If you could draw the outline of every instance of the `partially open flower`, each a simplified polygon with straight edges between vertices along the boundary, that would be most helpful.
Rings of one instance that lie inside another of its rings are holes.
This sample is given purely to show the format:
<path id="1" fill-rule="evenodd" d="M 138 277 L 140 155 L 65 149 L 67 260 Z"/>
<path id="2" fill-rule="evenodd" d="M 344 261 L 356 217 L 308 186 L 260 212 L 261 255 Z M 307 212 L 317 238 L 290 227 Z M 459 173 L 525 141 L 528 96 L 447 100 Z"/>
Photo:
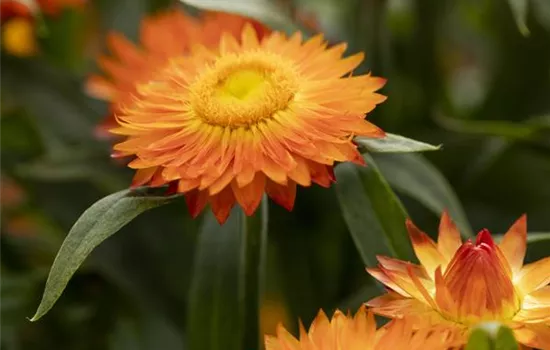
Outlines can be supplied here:
<path id="1" fill-rule="evenodd" d="M 393 321 L 377 331 L 373 315 L 364 306 L 359 309 L 355 316 L 346 315 L 337 310 L 330 321 L 323 311 L 320 311 L 307 332 L 301 325 L 299 339 L 295 338 L 281 324 L 277 330 L 277 336 L 265 336 L 265 350 L 394 350 L 398 349 L 419 350 L 446 350 L 455 347 L 459 340 L 452 331 L 438 327 L 415 331 L 407 320 L 401 320 Z"/>
<path id="2" fill-rule="evenodd" d="M 547 349 L 550 345 L 550 257 L 522 266 L 526 250 L 526 217 L 522 216 L 508 231 L 500 244 L 496 245 L 487 229 L 479 233 L 475 242 L 469 241 L 462 243 L 457 228 L 445 212 L 441 220 L 438 243 L 434 241 L 408 221 L 407 225 L 414 249 L 421 266 L 385 257 L 379 257 L 379 267 L 367 269 L 370 274 L 388 287 L 390 293 L 367 302 L 374 312 L 392 318 L 406 317 L 413 320 L 416 328 L 428 327 L 435 324 L 461 330 L 465 339 L 469 331 L 480 322 L 495 321 L 506 325 L 512 329 L 518 341 L 527 346 Z"/>

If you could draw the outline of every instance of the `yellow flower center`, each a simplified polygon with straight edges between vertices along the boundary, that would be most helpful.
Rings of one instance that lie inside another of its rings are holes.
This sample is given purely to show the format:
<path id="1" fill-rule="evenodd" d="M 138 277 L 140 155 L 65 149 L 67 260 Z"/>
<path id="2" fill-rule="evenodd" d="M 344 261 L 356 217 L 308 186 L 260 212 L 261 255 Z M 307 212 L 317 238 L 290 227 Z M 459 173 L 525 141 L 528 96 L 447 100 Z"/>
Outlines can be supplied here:
<path id="1" fill-rule="evenodd" d="M 275 54 L 253 51 L 240 54 L 229 54 L 221 57 L 211 66 L 199 75 L 189 88 L 192 92 L 190 102 L 193 112 L 205 123 L 226 127 L 245 127 L 255 124 L 264 119 L 270 118 L 276 113 L 287 108 L 298 90 L 299 77 L 292 63 Z"/>

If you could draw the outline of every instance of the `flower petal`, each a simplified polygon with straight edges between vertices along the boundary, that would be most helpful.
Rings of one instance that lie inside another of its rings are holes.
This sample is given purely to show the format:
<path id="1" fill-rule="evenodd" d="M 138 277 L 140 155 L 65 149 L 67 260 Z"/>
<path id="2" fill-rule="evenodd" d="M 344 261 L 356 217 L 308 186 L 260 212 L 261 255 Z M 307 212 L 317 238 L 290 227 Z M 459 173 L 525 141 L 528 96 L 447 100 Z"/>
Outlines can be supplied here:
<path id="1" fill-rule="evenodd" d="M 414 225 L 410 219 L 407 219 L 406 224 L 412 243 L 415 253 L 419 260 L 426 270 L 429 276 L 433 279 L 434 273 L 437 267 L 441 265 L 445 260 L 437 248 L 437 246 L 433 240 L 425 233 L 421 231 Z"/>
<path id="2" fill-rule="evenodd" d="M 442 214 L 439 227 L 439 235 L 437 245 L 438 250 L 446 261 L 445 265 L 449 263 L 455 253 L 459 248 L 461 246 L 462 242 L 459 231 L 455 224 L 450 217 L 447 211 L 444 211 Z M 446 266 L 442 268 L 445 269 Z"/>
<path id="3" fill-rule="evenodd" d="M 518 287 L 523 294 L 523 295 L 530 294 L 534 291 L 547 285 L 550 283 L 550 257 L 547 257 L 540 260 L 530 264 L 523 266 L 517 277 L 515 282 Z"/>
<path id="4" fill-rule="evenodd" d="M 518 274 L 522 267 L 526 252 L 527 236 L 527 219 L 525 213 L 513 224 L 503 238 L 499 245 L 499 247 L 510 266 L 514 276 Z"/>

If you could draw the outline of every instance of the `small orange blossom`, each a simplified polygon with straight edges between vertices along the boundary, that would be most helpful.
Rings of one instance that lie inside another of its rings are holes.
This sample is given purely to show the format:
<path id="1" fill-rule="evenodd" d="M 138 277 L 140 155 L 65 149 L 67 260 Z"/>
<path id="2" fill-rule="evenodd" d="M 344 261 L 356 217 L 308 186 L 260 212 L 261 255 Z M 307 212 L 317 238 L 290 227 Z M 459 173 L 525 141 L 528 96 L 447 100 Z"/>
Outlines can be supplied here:
<path id="1" fill-rule="evenodd" d="M 525 215 L 518 219 L 504 236 L 501 242 L 497 245 L 487 230 L 482 230 L 475 241 L 461 242 L 459 231 L 445 212 L 441 220 L 438 243 L 434 241 L 407 220 L 407 225 L 414 249 L 421 265 L 379 256 L 379 268 L 367 268 L 370 274 L 388 287 L 390 293 L 367 302 L 375 313 L 392 318 L 411 318 L 418 329 L 437 324 L 461 330 L 464 338 L 475 325 L 481 322 L 495 321 L 506 325 L 512 329 L 517 340 L 527 346 L 546 349 L 550 347 L 550 257 L 524 266 L 523 261 L 526 251 L 527 228 Z"/>

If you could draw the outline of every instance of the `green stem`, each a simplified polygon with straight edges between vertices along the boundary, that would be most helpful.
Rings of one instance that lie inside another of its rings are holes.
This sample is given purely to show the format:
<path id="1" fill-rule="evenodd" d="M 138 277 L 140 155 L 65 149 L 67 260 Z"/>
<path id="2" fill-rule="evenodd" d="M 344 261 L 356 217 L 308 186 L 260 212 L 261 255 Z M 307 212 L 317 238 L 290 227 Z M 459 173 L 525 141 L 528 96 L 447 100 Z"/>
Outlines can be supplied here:
<path id="1" fill-rule="evenodd" d="M 267 237 L 268 205 L 267 199 L 264 195 L 260 207 L 253 216 L 247 218 L 241 210 L 240 214 L 244 217 L 245 223 L 242 234 L 246 236 L 241 241 L 241 264 L 244 275 L 240 279 L 242 290 L 245 292 L 243 296 L 245 301 L 243 305 L 246 309 L 244 312 L 245 327 L 244 338 L 244 349 L 263 349 L 262 339 L 263 337 L 260 333 L 260 309 L 262 304 L 264 292 L 264 282 L 266 263 Z"/>

